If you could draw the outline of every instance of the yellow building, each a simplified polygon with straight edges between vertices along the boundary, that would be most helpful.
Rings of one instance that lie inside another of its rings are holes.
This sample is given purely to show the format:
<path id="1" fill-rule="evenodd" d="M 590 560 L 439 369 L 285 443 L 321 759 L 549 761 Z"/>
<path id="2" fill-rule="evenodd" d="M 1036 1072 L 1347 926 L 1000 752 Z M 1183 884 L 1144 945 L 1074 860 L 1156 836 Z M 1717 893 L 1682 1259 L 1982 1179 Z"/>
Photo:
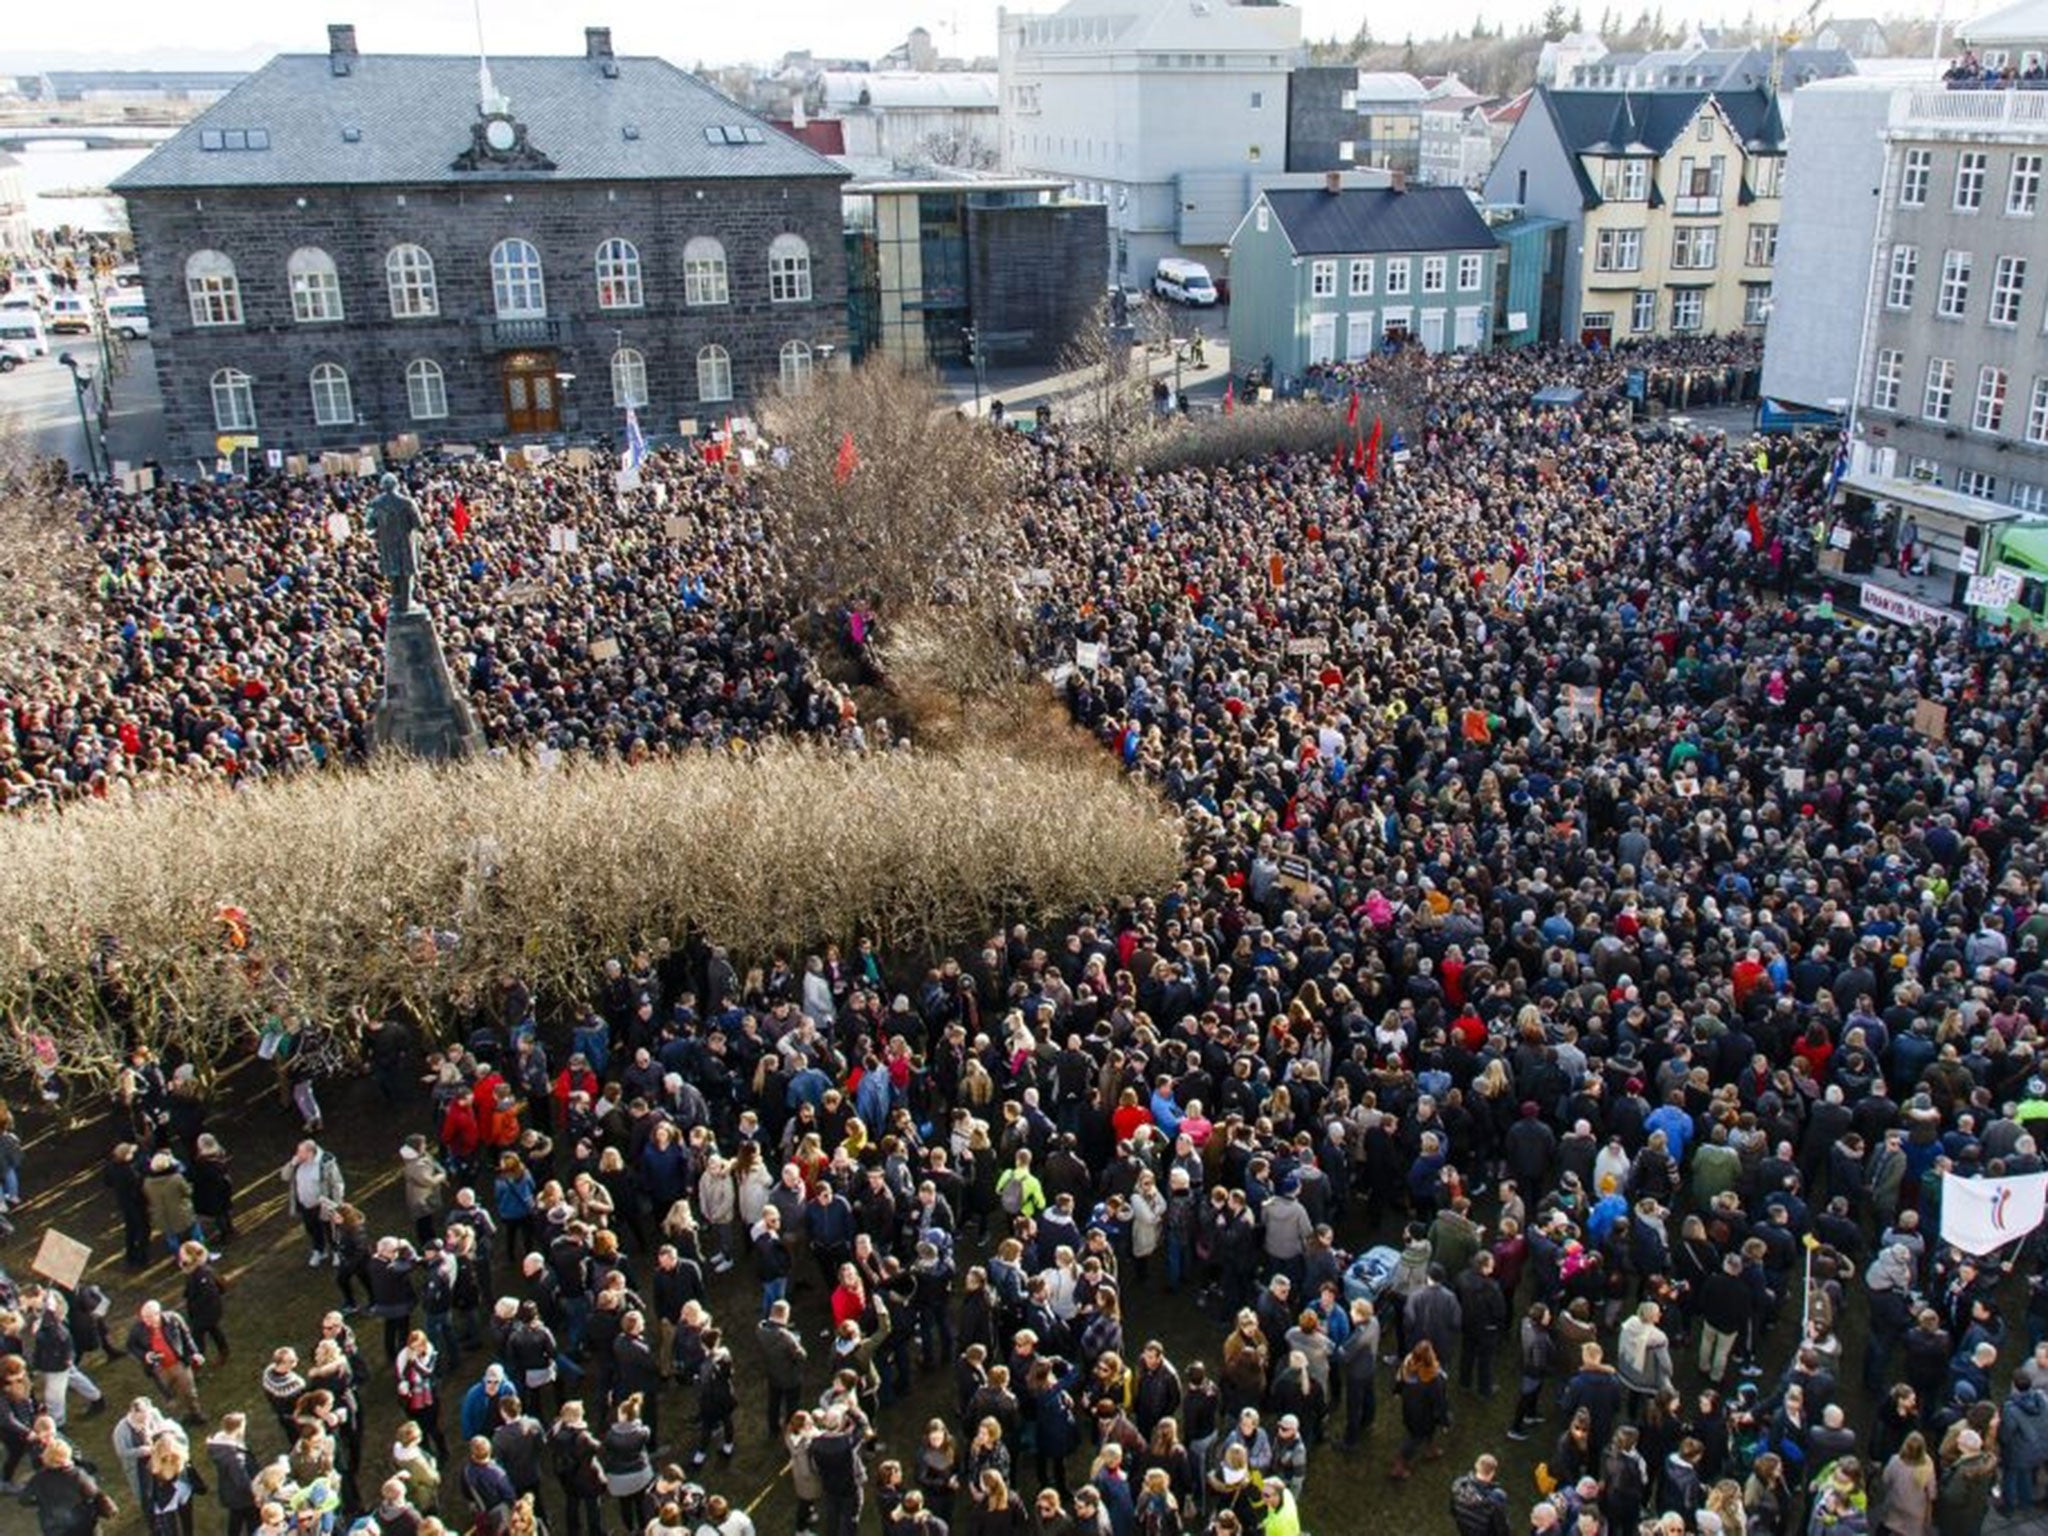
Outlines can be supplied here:
<path id="1" fill-rule="evenodd" d="M 1599 342 L 1679 334 L 1723 334 L 1762 326 L 1768 317 L 1787 139 L 1775 99 L 1766 91 L 1544 91 L 1522 116 L 1487 181 L 1488 201 L 1521 205 L 1527 214 L 1560 218 L 1570 225 L 1563 275 L 1564 333 Z"/>

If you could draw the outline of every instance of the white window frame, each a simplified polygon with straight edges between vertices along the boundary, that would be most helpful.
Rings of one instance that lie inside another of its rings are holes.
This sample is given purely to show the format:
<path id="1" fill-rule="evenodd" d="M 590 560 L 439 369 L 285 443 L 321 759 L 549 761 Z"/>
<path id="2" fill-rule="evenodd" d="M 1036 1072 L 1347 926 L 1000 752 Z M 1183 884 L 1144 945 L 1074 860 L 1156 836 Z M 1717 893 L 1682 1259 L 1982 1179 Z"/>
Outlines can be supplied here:
<path id="1" fill-rule="evenodd" d="M 1748 226 L 1745 265 L 1752 267 L 1774 267 L 1779 227 L 1775 222 L 1753 222 Z"/>
<path id="2" fill-rule="evenodd" d="M 1354 258 L 1349 261 L 1348 281 L 1350 297 L 1369 297 L 1374 295 L 1374 262 L 1365 258 Z"/>
<path id="3" fill-rule="evenodd" d="M 1931 180 L 1933 153 L 1930 148 L 1910 147 L 1905 150 L 1899 196 L 1899 206 L 1903 208 L 1925 208 Z"/>
<path id="4" fill-rule="evenodd" d="M 1691 334 L 1705 329 L 1705 291 L 1697 288 L 1673 289 L 1671 312 L 1671 328 L 1674 334 Z M 1691 316 L 1690 323 L 1686 322 L 1688 311 Z"/>
<path id="5" fill-rule="evenodd" d="M 1977 150 L 1963 150 L 1958 155 L 1953 190 L 1951 211 L 1961 213 L 1976 213 L 1982 208 L 1985 185 L 1988 178 L 1989 151 Z"/>
<path id="6" fill-rule="evenodd" d="M 1317 259 L 1311 262 L 1311 298 L 1327 298 L 1336 296 L 1338 263 L 1333 259 Z"/>
<path id="7" fill-rule="evenodd" d="M 1951 420 L 1956 372 L 1956 364 L 1952 358 L 1930 357 L 1924 382 L 1921 414 L 1924 420 L 1945 423 Z"/>
<path id="8" fill-rule="evenodd" d="M 1903 380 L 1904 354 L 1902 350 L 1887 348 L 1877 351 L 1871 391 L 1871 405 L 1874 410 L 1897 411 Z"/>
<path id="9" fill-rule="evenodd" d="M 1771 313 L 1772 297 L 1772 286 L 1768 283 L 1750 283 L 1744 285 L 1744 300 L 1743 323 L 1747 326 L 1760 326 L 1766 324 Z"/>
<path id="10" fill-rule="evenodd" d="M 1371 357 L 1377 344 L 1377 332 L 1375 324 L 1375 312 L 1371 310 L 1356 310 L 1347 312 L 1345 338 L 1345 362 L 1361 362 Z"/>
<path id="11" fill-rule="evenodd" d="M 1680 225 L 1674 228 L 1671 265 L 1674 270 L 1689 271 L 1711 271 L 1717 269 L 1719 225 Z"/>
<path id="12" fill-rule="evenodd" d="M 1601 229 L 1597 234 L 1595 270 L 1599 272 L 1636 272 L 1642 269 L 1643 238 L 1644 230 L 1639 227 Z"/>
<path id="13" fill-rule="evenodd" d="M 1996 433 L 2002 430 L 2009 385 L 2007 371 L 1993 364 L 1985 364 L 1980 369 L 1979 381 L 1972 408 L 1971 423 L 1972 430 L 1988 433 Z"/>
<path id="14" fill-rule="evenodd" d="M 2009 504 L 2018 510 L 2036 513 L 2048 510 L 2048 490 L 2038 483 L 2014 481 L 2010 486 L 2008 496 Z"/>
<path id="15" fill-rule="evenodd" d="M 1958 470 L 1956 488 L 1958 493 L 1989 501 L 1995 500 L 1998 480 L 1994 474 L 1980 469 L 1965 468 Z"/>
<path id="16" fill-rule="evenodd" d="M 2021 319 L 2028 262 L 2025 256 L 2000 255 L 1995 262 L 1988 312 L 1988 322 L 1993 326 L 2016 327 Z"/>
<path id="17" fill-rule="evenodd" d="M 1460 293 L 1482 292 L 1484 284 L 1484 256 L 1479 253 L 1463 253 L 1458 258 L 1457 288 Z"/>
<path id="18" fill-rule="evenodd" d="M 814 374 L 814 351 L 808 343 L 800 339 L 794 339 L 783 343 L 778 355 L 778 381 L 783 393 L 794 395 L 805 393 L 810 388 Z"/>
<path id="19" fill-rule="evenodd" d="M 1448 260 L 1442 256 L 1425 256 L 1422 261 L 1422 294 L 1441 294 L 1445 292 L 1448 275 Z"/>
<path id="20" fill-rule="evenodd" d="M 434 318 L 439 316 L 437 279 L 432 255 L 417 243 L 407 242 L 393 246 L 387 253 L 385 264 L 388 302 L 392 319 Z"/>
<path id="21" fill-rule="evenodd" d="M 730 302 L 729 276 L 726 255 L 722 243 L 712 236 L 694 236 L 686 243 L 684 251 L 685 303 L 687 307 L 704 307 L 725 305 Z"/>
<path id="22" fill-rule="evenodd" d="M 1936 310 L 1937 317 L 1948 319 L 1962 319 L 1967 316 L 1969 291 L 1974 269 L 1973 252 L 1949 248 L 1944 253 Z"/>
<path id="23" fill-rule="evenodd" d="M 810 302 L 812 297 L 812 277 L 809 247 L 802 237 L 792 232 L 786 232 L 775 237 L 769 251 L 770 299 L 772 303 L 783 304 Z"/>
<path id="24" fill-rule="evenodd" d="M 538 248 L 531 242 L 517 236 L 506 238 L 493 247 L 489 260 L 495 316 L 502 320 L 544 318 L 547 312 L 544 267 Z"/>
<path id="25" fill-rule="evenodd" d="M 1388 258 L 1386 265 L 1384 293 L 1389 296 L 1404 296 L 1410 294 L 1412 270 L 1410 257 Z"/>
<path id="26" fill-rule="evenodd" d="M 2038 445 L 2048 445 L 2048 375 L 2035 377 L 2030 396 L 2025 431 L 2026 442 Z"/>
<path id="27" fill-rule="evenodd" d="M 1893 246 L 1886 290 L 1886 308 L 1895 311 L 1905 311 L 1911 308 L 1916 288 L 1919 253 L 1917 245 L 1900 243 Z"/>
<path id="28" fill-rule="evenodd" d="M 1658 294 L 1656 289 L 1639 289 L 1634 294 L 1631 307 L 1630 333 L 1639 335 L 1655 332 L 1658 312 Z"/>
<path id="29" fill-rule="evenodd" d="M 630 345 L 616 348 L 608 361 L 613 403 L 616 409 L 646 409 L 649 403 L 646 361 L 644 354 Z"/>
<path id="30" fill-rule="evenodd" d="M 614 236 L 602 242 L 595 253 L 594 263 L 599 309 L 604 310 L 635 310 L 645 307 L 640 253 L 632 241 Z"/>
<path id="31" fill-rule="evenodd" d="M 341 322 L 345 317 L 337 266 L 331 255 L 320 247 L 306 246 L 293 251 L 287 262 L 288 282 L 293 319 L 297 324 L 324 324 Z"/>
<path id="32" fill-rule="evenodd" d="M 257 428 L 252 376 L 238 368 L 228 367 L 216 371 L 210 378 L 210 391 L 215 425 L 219 432 L 251 432 Z"/>
<path id="33" fill-rule="evenodd" d="M 720 344 L 712 343 L 699 350 L 696 361 L 698 400 L 708 403 L 730 401 L 733 397 L 731 356 Z"/>
<path id="34" fill-rule="evenodd" d="M 356 420 L 353 402 L 351 381 L 345 368 L 333 361 L 324 361 L 315 365 L 308 375 L 308 385 L 315 425 L 321 427 L 340 427 L 353 425 Z"/>
<path id="35" fill-rule="evenodd" d="M 408 363 L 405 375 L 409 415 L 413 421 L 441 420 L 448 416 L 445 373 L 437 362 L 429 358 L 416 358 Z"/>
<path id="36" fill-rule="evenodd" d="M 2015 152 L 2010 162 L 2005 213 L 2011 217 L 2033 217 L 2038 209 L 2044 156 L 2037 152 Z"/>
<path id="37" fill-rule="evenodd" d="M 237 273 L 232 259 L 218 250 L 205 249 L 193 252 L 185 263 L 186 284 L 192 320 L 194 327 L 238 326 L 244 322 Z"/>

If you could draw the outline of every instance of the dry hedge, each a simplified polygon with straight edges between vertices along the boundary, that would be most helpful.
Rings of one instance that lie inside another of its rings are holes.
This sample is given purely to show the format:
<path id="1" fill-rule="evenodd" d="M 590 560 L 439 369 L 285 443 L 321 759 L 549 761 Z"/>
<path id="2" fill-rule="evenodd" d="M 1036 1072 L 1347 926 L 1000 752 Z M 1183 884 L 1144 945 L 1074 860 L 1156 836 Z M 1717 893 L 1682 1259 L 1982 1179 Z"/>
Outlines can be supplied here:
<path id="1" fill-rule="evenodd" d="M 1005 920 L 1058 918 L 1090 904 L 1164 888 L 1179 874 L 1180 833 L 1157 799 L 1103 762 L 1018 760 L 991 750 L 855 757 L 786 746 L 742 757 L 699 754 L 635 766 L 567 762 L 553 770 L 505 759 L 441 769 L 412 763 L 282 780 L 241 792 L 173 791 L 131 804 L 94 804 L 0 828 L 0 1011 L 18 1056 L 42 1029 L 56 1037 L 66 1073 L 104 1074 L 124 1045 L 106 997 L 120 991 L 144 1036 L 211 1060 L 264 1016 L 342 1020 L 353 1005 L 406 1009 L 428 1025 L 501 975 L 517 972 L 547 1003 L 580 1004 L 602 959 L 642 943 L 659 950 L 694 933 L 751 957 L 866 934 L 895 952 L 980 938 Z"/>

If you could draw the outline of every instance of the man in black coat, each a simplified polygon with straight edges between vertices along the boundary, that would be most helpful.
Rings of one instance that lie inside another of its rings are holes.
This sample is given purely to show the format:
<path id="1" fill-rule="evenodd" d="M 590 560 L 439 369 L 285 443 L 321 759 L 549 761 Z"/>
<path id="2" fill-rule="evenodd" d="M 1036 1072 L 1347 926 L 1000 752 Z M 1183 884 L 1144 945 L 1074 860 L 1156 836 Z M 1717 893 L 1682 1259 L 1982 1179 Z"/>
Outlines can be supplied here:
<path id="1" fill-rule="evenodd" d="M 1492 1454 L 1482 1454 L 1477 1459 L 1471 1472 L 1456 1479 L 1450 1489 L 1450 1511 L 1458 1536 L 1509 1536 L 1507 1492 L 1497 1484 L 1498 1462 Z"/>
<path id="2" fill-rule="evenodd" d="M 797 1410 L 802 1394 L 802 1369 L 807 1353 L 799 1335 L 790 1325 L 790 1308 L 787 1300 L 779 1300 L 771 1305 L 768 1316 L 757 1325 L 757 1339 L 762 1355 L 767 1391 L 766 1422 L 771 1445 L 779 1441 L 789 1418 Z"/>
<path id="3" fill-rule="evenodd" d="M 1495 1261 L 1491 1252 L 1481 1251 L 1459 1277 L 1455 1289 L 1461 1312 L 1461 1352 L 1459 1358 L 1459 1384 L 1466 1391 L 1476 1386 L 1481 1397 L 1491 1397 L 1495 1391 L 1494 1374 L 1495 1361 L 1508 1316 L 1507 1302 L 1494 1273 Z"/>
<path id="4" fill-rule="evenodd" d="M 516 1495 L 529 1494 L 533 1495 L 535 1511 L 545 1519 L 541 1495 L 543 1452 L 547 1442 L 546 1431 L 536 1418 L 525 1413 L 519 1397 L 505 1393 L 497 1402 L 499 1421 L 491 1436 L 491 1456 L 510 1481 Z"/>
<path id="5" fill-rule="evenodd" d="M 259 1512 L 252 1488 L 252 1480 L 259 1466 L 258 1458 L 246 1446 L 246 1417 L 237 1411 L 224 1415 L 220 1430 L 206 1441 L 205 1449 L 214 1469 L 214 1489 L 226 1514 L 225 1536 L 250 1536 L 257 1529 Z"/>
<path id="6" fill-rule="evenodd" d="M 659 1414 L 659 1391 L 661 1383 L 661 1368 L 647 1335 L 645 1318 L 641 1312 L 631 1309 L 622 1318 L 619 1334 L 612 1346 L 614 1365 L 613 1395 L 616 1402 L 636 1394 L 642 1397 L 642 1417 L 649 1430 L 652 1445 L 660 1445 Z"/>
<path id="7" fill-rule="evenodd" d="M 1561 1411 L 1567 1421 L 1582 1407 L 1588 1409 L 1592 1426 L 1591 1445 L 1596 1456 L 1604 1451 L 1614 1426 L 1619 1420 L 1626 1398 L 1626 1391 L 1614 1369 L 1605 1363 L 1600 1345 L 1590 1342 L 1582 1346 L 1582 1366 L 1568 1381 L 1560 1402 Z"/>

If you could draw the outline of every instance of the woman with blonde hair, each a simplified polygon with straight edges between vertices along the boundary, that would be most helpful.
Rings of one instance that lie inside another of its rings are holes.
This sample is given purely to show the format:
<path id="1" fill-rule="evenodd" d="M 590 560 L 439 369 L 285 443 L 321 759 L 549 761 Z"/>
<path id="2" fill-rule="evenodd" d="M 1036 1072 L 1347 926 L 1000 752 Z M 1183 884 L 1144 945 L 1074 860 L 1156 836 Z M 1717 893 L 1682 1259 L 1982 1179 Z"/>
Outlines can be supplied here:
<path id="1" fill-rule="evenodd" d="M 974 1490 L 975 1498 L 965 1517 L 965 1536 L 1021 1536 L 1029 1522 L 1026 1512 L 1012 1496 L 1007 1480 L 1000 1471 L 989 1467 L 981 1473 Z"/>
<path id="2" fill-rule="evenodd" d="M 408 1418 L 395 1429 L 392 1457 L 397 1473 L 405 1479 L 410 1502 L 425 1513 L 436 1509 L 441 1481 L 440 1464 L 424 1445 L 424 1435 L 418 1423 Z"/>
<path id="3" fill-rule="evenodd" d="M 193 1505 L 195 1482 L 190 1470 L 186 1444 L 177 1436 L 165 1435 L 159 1437 L 150 1455 L 145 1486 L 146 1510 L 151 1536 L 195 1536 L 195 1517 Z"/>
<path id="4" fill-rule="evenodd" d="M 1871 1514 L 1875 1523 L 1891 1536 L 1932 1536 L 1937 1490 L 1934 1460 L 1921 1431 L 1911 1431 L 1881 1471 L 1877 1489 L 1873 1490 Z"/>

